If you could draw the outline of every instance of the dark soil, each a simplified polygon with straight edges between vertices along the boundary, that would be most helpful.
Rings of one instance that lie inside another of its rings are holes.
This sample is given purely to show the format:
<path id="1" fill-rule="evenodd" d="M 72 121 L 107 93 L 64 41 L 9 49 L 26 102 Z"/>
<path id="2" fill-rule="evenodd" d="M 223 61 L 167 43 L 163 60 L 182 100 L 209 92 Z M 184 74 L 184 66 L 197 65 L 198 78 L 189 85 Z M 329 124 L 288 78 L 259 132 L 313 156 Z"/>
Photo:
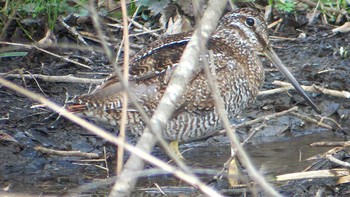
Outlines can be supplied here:
<path id="1" fill-rule="evenodd" d="M 33 194 L 65 194 L 73 188 L 88 183 L 97 178 L 102 179 L 108 176 L 105 170 L 96 167 L 95 165 L 105 166 L 104 162 L 85 162 L 76 157 L 63 157 L 46 155 L 34 150 L 34 146 L 42 146 L 58 150 L 78 150 L 103 155 L 103 148 L 107 149 L 110 176 L 113 175 L 115 147 L 66 120 L 58 117 L 55 113 L 43 108 L 32 108 L 36 104 L 25 97 L 6 88 L 0 87 L 0 130 L 15 138 L 18 142 L 0 141 L 0 185 L 2 189 L 9 187 L 9 191 Z M 330 26 L 314 25 L 301 28 L 307 38 L 293 40 L 272 40 L 275 50 L 284 63 L 288 66 L 300 83 L 304 85 L 310 85 L 314 84 L 331 89 L 342 91 L 350 91 L 350 57 L 340 55 L 340 48 L 349 49 L 350 34 L 342 34 L 332 35 Z M 310 95 L 322 112 L 320 116 L 334 119 L 341 125 L 342 129 L 338 128 L 335 124 L 328 120 L 324 121 L 335 129 L 333 131 L 291 116 L 286 116 L 264 122 L 266 126 L 260 131 L 252 141 L 254 144 L 265 143 L 274 143 L 279 140 L 287 141 L 297 136 L 304 136 L 322 132 L 333 133 L 339 138 L 347 139 L 350 125 L 349 116 L 350 103 L 348 99 L 313 93 Z M 26 57 L 0 58 L 0 72 L 4 73 L 24 68 L 25 72 L 47 75 L 71 75 L 88 78 L 103 78 L 112 71 L 106 57 L 100 52 L 93 53 L 82 50 L 61 48 L 48 50 L 63 55 L 68 55 L 72 58 L 84 63 L 82 56 L 93 62 L 89 64 L 93 70 L 86 69 L 32 49 Z M 296 92 L 290 90 L 289 94 L 283 93 L 267 96 L 260 96 L 254 105 L 241 116 L 247 120 L 287 109 L 295 105 L 299 107 L 299 112 L 310 116 L 315 113 Z M 20 79 L 8 78 L 19 85 L 25 85 L 27 89 L 46 96 L 52 100 L 63 105 L 66 99 L 66 92 L 71 96 L 88 92 L 90 84 L 61 83 L 27 80 L 25 82 Z M 336 186 L 334 181 L 323 180 L 319 181 L 302 181 L 289 183 L 279 188 L 284 196 L 306 196 L 313 195 L 322 188 L 326 195 L 344 196 L 349 192 L 345 184 Z M 227 146 L 227 137 L 219 136 L 205 141 L 188 144 L 181 148 Z M 274 88 L 271 82 L 284 79 L 280 73 L 269 65 L 269 61 L 264 61 L 266 65 L 266 82 L 263 88 L 268 89 Z M 283 37 L 296 38 L 300 32 L 285 28 L 274 34 Z M 227 157 L 210 166 L 219 170 Z M 72 38 L 60 35 L 58 42 L 69 42 Z M 144 186 L 153 186 L 153 179 L 142 181 Z M 162 158 L 167 159 L 157 148 L 154 153 Z M 246 128 L 239 132 L 245 137 L 246 132 L 255 128 Z M 206 166 L 205 163 L 188 162 L 195 166 Z M 104 125 L 107 130 L 116 133 L 114 128 Z M 326 164 L 322 168 L 333 168 L 338 166 Z M 156 181 L 161 182 L 162 178 L 169 179 L 169 177 L 157 177 Z M 175 185 L 179 182 L 173 179 L 169 185 Z M 185 154 L 185 158 L 189 159 L 196 156 Z M 145 40 L 146 43 L 151 41 L 142 37 L 138 42 Z M 28 51 L 28 49 L 17 49 L 17 51 Z M 344 152 L 340 159 L 348 156 Z M 251 143 L 245 146 L 252 146 Z"/>

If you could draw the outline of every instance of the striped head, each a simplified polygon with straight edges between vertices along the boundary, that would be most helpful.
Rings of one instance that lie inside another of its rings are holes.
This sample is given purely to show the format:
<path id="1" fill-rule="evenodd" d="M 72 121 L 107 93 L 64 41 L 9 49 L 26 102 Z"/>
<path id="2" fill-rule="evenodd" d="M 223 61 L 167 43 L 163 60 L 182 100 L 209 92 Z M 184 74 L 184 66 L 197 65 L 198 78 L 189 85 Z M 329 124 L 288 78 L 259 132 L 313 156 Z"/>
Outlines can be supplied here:
<path id="1" fill-rule="evenodd" d="M 250 8 L 242 8 L 228 13 L 224 15 L 218 28 L 216 35 L 226 39 L 228 43 L 233 42 L 238 39 L 242 41 L 247 41 L 247 43 L 251 49 L 257 51 L 261 52 L 265 50 L 270 44 L 268 32 L 267 25 L 262 15 L 257 11 Z"/>
<path id="2" fill-rule="evenodd" d="M 319 113 L 320 111 L 317 107 L 312 101 L 306 94 L 300 85 L 288 69 L 284 66 L 282 62 L 272 48 L 270 44 L 267 25 L 262 15 L 257 11 L 250 8 L 242 8 L 226 14 L 222 19 L 220 24 L 214 36 L 220 37 L 226 40 L 227 43 L 240 50 L 246 49 L 246 47 L 253 52 L 257 53 L 258 52 L 268 57 L 271 61 L 279 70 L 291 83 L 294 87 L 304 98 L 315 111 Z"/>

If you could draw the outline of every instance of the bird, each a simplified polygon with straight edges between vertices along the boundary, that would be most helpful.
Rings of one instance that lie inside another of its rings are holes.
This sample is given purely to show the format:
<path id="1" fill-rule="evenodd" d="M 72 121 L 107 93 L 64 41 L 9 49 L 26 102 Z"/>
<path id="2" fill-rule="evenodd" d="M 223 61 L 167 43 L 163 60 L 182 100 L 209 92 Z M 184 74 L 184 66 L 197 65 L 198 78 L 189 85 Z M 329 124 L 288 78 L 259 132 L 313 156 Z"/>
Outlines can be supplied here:
<path id="1" fill-rule="evenodd" d="M 225 110 L 231 121 L 244 110 L 253 103 L 265 79 L 264 69 L 259 54 L 265 54 L 284 75 L 312 107 L 316 112 L 320 111 L 303 90 L 298 82 L 283 64 L 271 47 L 268 31 L 267 24 L 260 12 L 251 8 L 241 8 L 227 13 L 222 17 L 216 30 L 211 36 L 206 46 L 207 50 L 212 51 L 213 59 L 209 66 L 211 72 L 216 78 L 220 94 L 224 102 Z M 154 42 L 134 55 L 131 59 L 128 72 L 129 76 L 129 89 L 145 111 L 151 117 L 164 93 L 173 72 L 177 67 L 184 50 L 191 38 L 192 32 L 189 32 L 166 36 Z M 162 132 L 162 137 L 170 143 L 178 154 L 178 143 L 186 143 L 211 137 L 223 128 L 203 68 L 203 59 L 208 53 L 198 59 L 199 69 L 193 76 L 180 100 L 175 105 L 175 111 L 171 118 Z M 146 125 L 139 112 L 130 102 L 123 104 L 121 80 L 113 72 L 103 83 L 90 93 L 74 97 L 66 108 L 70 111 L 98 121 L 106 122 L 116 126 L 120 125 L 122 106 L 128 104 L 127 119 L 127 129 L 135 136 L 141 135 Z"/>

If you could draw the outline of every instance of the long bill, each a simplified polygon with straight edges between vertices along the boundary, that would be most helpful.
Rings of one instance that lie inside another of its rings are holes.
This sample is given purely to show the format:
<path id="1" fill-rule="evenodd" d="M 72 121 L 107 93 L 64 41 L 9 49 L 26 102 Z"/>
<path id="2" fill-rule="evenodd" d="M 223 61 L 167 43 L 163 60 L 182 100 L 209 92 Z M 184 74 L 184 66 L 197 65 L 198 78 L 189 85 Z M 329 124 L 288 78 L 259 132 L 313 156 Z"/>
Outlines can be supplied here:
<path id="1" fill-rule="evenodd" d="M 307 102 L 314 110 L 315 111 L 320 114 L 321 112 L 315 104 L 308 96 L 292 74 L 290 72 L 283 64 L 282 62 L 271 47 L 268 47 L 265 51 L 265 55 L 270 59 L 279 70 L 289 81 L 293 86 L 303 97 Z"/>

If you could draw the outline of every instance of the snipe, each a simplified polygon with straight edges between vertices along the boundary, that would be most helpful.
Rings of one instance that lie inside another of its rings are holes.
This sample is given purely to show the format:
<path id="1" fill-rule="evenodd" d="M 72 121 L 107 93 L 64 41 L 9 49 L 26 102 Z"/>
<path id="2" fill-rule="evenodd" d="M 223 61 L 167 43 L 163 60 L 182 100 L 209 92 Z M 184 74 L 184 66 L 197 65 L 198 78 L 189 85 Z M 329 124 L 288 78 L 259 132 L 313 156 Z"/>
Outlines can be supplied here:
<path id="1" fill-rule="evenodd" d="M 270 46 L 266 23 L 263 18 L 258 12 L 251 9 L 240 9 L 225 15 L 221 20 L 220 24 L 206 46 L 208 50 L 212 50 L 214 54 L 214 63 L 211 69 L 217 80 L 221 95 L 224 100 L 227 113 L 231 119 L 241 113 L 248 105 L 252 104 L 264 80 L 264 73 L 262 64 L 256 53 L 264 53 L 279 69 L 312 106 L 316 110 L 318 110 L 302 89 L 295 79 L 282 63 Z M 186 33 L 166 37 L 151 44 L 148 48 L 141 51 L 132 58 L 129 72 L 132 91 L 150 117 L 152 115 L 167 86 L 172 72 L 176 67 L 185 48 L 190 39 L 191 33 Z M 161 134 L 167 140 L 185 142 L 207 138 L 223 127 L 216 112 L 214 102 L 203 70 L 193 77 L 177 106 L 176 112 Z M 111 75 L 106 81 L 90 94 L 82 95 L 74 99 L 73 103 L 68 106 L 69 111 L 77 112 L 91 118 L 109 123 L 113 125 L 118 125 L 121 118 L 122 96 L 118 87 L 119 80 L 116 75 Z M 140 135 L 145 127 L 145 123 L 133 106 L 129 106 L 128 117 L 128 128 L 136 136 Z"/>

